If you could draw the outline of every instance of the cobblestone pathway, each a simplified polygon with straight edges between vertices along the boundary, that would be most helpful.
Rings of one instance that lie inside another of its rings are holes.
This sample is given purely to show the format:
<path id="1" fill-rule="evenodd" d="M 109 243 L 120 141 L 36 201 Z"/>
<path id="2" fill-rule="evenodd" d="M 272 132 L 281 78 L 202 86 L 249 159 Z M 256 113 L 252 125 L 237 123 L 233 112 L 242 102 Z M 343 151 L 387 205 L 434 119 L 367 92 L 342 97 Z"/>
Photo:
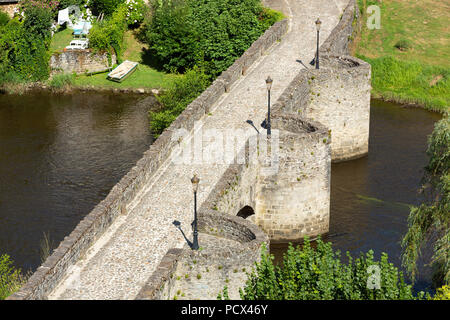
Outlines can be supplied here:
<path id="1" fill-rule="evenodd" d="M 87 255 L 69 270 L 68 275 L 50 295 L 48 299 L 134 299 L 168 249 L 175 247 L 181 248 L 185 242 L 178 230 L 171 224 L 174 219 L 179 220 L 184 230 L 190 231 L 190 224 L 193 218 L 193 197 L 190 180 L 194 171 L 201 178 L 198 199 L 199 207 L 226 169 L 227 165 L 176 165 L 168 159 L 153 180 L 135 201 L 128 211 L 128 215 L 119 217 L 88 251 Z M 245 121 L 251 118 L 258 127 L 265 116 L 267 96 L 265 80 L 269 75 L 273 78 L 272 101 L 275 101 L 302 67 L 296 60 L 301 59 L 306 65 L 313 57 L 315 52 L 316 34 L 314 22 L 319 16 L 322 21 L 321 42 L 325 40 L 331 31 L 336 26 L 348 0 L 269 0 L 274 8 L 281 9 L 290 17 L 289 32 L 273 47 L 253 65 L 251 70 L 233 86 L 229 93 L 225 93 L 202 123 L 205 129 L 225 129 L 249 128 Z"/>

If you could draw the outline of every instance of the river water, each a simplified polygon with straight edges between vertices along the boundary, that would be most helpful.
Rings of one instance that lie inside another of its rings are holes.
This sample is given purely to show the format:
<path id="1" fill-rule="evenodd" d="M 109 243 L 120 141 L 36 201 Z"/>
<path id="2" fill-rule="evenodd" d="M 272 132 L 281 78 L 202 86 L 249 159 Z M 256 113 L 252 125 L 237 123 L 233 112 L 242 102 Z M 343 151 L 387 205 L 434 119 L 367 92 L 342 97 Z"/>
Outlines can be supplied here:
<path id="1" fill-rule="evenodd" d="M 79 221 L 93 209 L 107 195 L 109 191 L 134 165 L 152 143 L 152 137 L 148 126 L 147 113 L 155 98 L 146 98 L 147 103 L 135 104 L 144 97 L 140 95 L 97 93 L 84 93 L 80 92 L 68 95 L 28 94 L 20 96 L 10 95 L 0 95 L 0 253 L 9 253 L 17 266 L 25 270 L 34 270 L 41 264 L 40 244 L 44 237 L 44 232 L 48 234 L 54 248 L 75 228 Z"/>
<path id="2" fill-rule="evenodd" d="M 98 203 L 105 197 L 113 185 L 125 175 L 152 143 L 152 137 L 148 127 L 147 112 L 152 106 L 152 100 L 136 104 L 143 96 L 96 93 L 76 93 L 69 95 L 52 95 L 42 93 L 22 96 L 0 95 L 0 253 L 8 253 L 19 267 L 25 270 L 33 270 L 40 265 L 40 245 L 44 232 L 49 234 L 54 248 L 73 230 L 79 221 Z M 421 199 L 417 192 L 427 159 L 426 155 L 427 137 L 432 131 L 434 122 L 440 119 L 440 115 L 419 109 L 409 109 L 393 104 L 373 100 L 371 111 L 369 155 L 360 159 L 332 165 L 330 233 L 324 238 L 333 242 L 334 248 L 354 255 L 373 249 L 377 260 L 382 252 L 388 253 L 391 262 L 400 267 L 400 241 L 407 228 L 406 221 L 409 211 L 409 205 L 418 205 Z M 419 278 L 418 289 L 430 286 L 430 270 L 422 267 L 422 274 Z M 278 262 L 286 248 L 286 244 L 271 245 L 271 250 Z"/>

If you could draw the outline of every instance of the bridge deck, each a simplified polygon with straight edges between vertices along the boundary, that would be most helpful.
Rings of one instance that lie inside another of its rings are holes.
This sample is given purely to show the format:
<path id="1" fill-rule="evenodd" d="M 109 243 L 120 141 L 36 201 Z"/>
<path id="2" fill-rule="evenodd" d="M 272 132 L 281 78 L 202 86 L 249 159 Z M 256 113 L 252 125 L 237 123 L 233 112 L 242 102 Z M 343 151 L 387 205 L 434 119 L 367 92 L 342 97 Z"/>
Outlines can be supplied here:
<path id="1" fill-rule="evenodd" d="M 193 198 L 190 179 L 195 170 L 201 178 L 197 204 L 201 205 L 211 190 L 227 169 L 227 165 L 176 165 L 168 160 L 159 170 L 152 182 L 141 192 L 127 215 L 118 217 L 107 231 L 88 251 L 87 255 L 69 270 L 67 275 L 49 296 L 49 299 L 134 299 L 168 249 L 175 247 L 181 248 L 185 242 L 178 230 L 172 224 L 173 219 L 180 220 L 185 231 L 189 231 L 193 215 Z M 284 36 L 282 41 L 271 48 L 267 54 L 261 57 L 243 77 L 216 104 L 209 115 L 204 118 L 203 127 L 207 129 L 225 129 L 249 128 L 244 120 L 251 119 L 259 126 L 265 116 L 267 106 L 267 96 L 265 80 L 269 74 L 274 79 L 272 90 L 272 101 L 276 100 L 302 67 L 295 59 L 302 59 L 306 64 L 314 57 L 316 42 L 316 34 L 314 22 L 319 16 L 322 21 L 321 42 L 325 40 L 331 31 L 336 26 L 348 0 L 271 0 L 274 8 L 281 9 L 290 16 L 289 32 Z M 238 141 L 241 148 L 245 141 Z"/>

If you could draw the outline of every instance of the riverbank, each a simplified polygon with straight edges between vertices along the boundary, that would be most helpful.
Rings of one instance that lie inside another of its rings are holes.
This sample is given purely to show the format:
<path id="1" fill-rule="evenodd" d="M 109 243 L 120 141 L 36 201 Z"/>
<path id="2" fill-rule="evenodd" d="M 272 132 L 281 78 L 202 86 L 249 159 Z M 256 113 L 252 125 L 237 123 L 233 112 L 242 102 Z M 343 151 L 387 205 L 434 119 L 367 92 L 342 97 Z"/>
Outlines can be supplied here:
<path id="1" fill-rule="evenodd" d="M 448 32 L 447 21 L 448 17 L 449 3 L 436 0 L 425 0 L 420 2 L 413 0 L 388 0 L 381 2 L 373 0 L 358 0 L 361 16 L 358 33 L 351 53 L 372 64 L 372 75 L 373 97 L 408 105 L 424 107 L 426 109 L 443 113 L 448 112 L 450 104 L 450 40 L 447 36 Z M 381 28 L 369 30 L 366 24 L 367 20 L 372 14 L 367 14 L 367 9 L 371 4 L 380 7 L 381 17 Z"/>

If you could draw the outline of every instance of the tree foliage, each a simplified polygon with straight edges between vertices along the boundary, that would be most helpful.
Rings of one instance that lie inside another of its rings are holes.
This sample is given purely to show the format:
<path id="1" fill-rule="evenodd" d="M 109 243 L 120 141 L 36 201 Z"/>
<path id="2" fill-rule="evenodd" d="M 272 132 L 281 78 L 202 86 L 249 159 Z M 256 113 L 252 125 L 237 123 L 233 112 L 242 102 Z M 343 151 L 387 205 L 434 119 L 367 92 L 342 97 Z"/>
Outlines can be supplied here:
<path id="1" fill-rule="evenodd" d="M 53 17 L 51 1 L 44 5 L 33 1 L 26 1 L 22 3 L 24 7 L 25 18 L 21 21 L 17 18 L 8 21 L 6 25 L 0 27 L 0 83 L 13 79 L 17 81 L 34 81 L 46 79 L 49 74 L 49 55 L 48 50 L 50 45 L 51 37 L 50 29 Z"/>
<path id="2" fill-rule="evenodd" d="M 151 53 L 164 70 L 184 72 L 196 65 L 200 65 L 208 75 L 217 75 L 233 63 L 261 34 L 270 24 L 283 17 L 272 10 L 264 10 L 259 0 L 153 0 L 152 5 L 152 20 L 145 25 L 144 38 L 149 45 Z"/>
<path id="3" fill-rule="evenodd" d="M 164 106 L 164 110 L 157 112 L 149 112 L 151 130 L 155 133 L 159 134 L 174 121 L 181 112 L 199 95 L 206 89 L 209 84 L 208 78 L 202 71 L 195 67 L 194 69 L 187 71 L 185 75 L 181 76 L 173 82 L 170 88 L 165 92 L 161 96 L 157 97 L 160 103 Z"/>
<path id="4" fill-rule="evenodd" d="M 247 300 L 258 300 L 262 299 L 277 300 L 329 300 L 333 299 L 352 300 L 366 300 L 415 299 L 411 286 L 405 283 L 402 274 L 393 264 L 388 262 L 388 255 L 383 253 L 380 261 L 375 261 L 372 250 L 354 260 L 347 251 L 348 263 L 341 263 L 339 251 L 334 251 L 330 242 L 326 243 L 319 238 L 315 250 L 311 245 L 310 241 L 306 238 L 302 247 L 295 248 L 290 244 L 288 249 L 283 258 L 283 267 L 273 265 L 273 257 L 263 249 L 261 260 L 252 272 L 248 274 L 248 279 L 244 288 L 240 290 L 241 298 Z M 376 270 L 379 270 L 379 289 L 377 283 L 372 282 L 373 277 L 378 277 Z M 423 296 L 422 292 L 419 297 Z"/>
<path id="5" fill-rule="evenodd" d="M 403 253 L 403 262 L 414 282 L 417 272 L 416 263 L 420 255 L 421 248 L 431 237 L 434 242 L 434 254 L 432 260 L 434 268 L 434 282 L 437 287 L 443 283 L 450 284 L 450 170 L 450 118 L 446 117 L 435 124 L 435 127 L 428 141 L 428 148 L 427 153 L 429 157 L 429 162 L 426 168 L 425 183 L 423 188 L 428 194 L 429 200 L 418 207 L 413 207 L 408 218 L 408 230 L 402 241 Z"/>
<path id="6" fill-rule="evenodd" d="M 23 285 L 25 281 L 25 277 L 23 277 L 20 270 L 13 267 L 13 262 L 8 255 L 4 254 L 0 256 L 0 300 L 4 299 L 19 289 Z"/>
<path id="7" fill-rule="evenodd" d="M 90 47 L 98 50 L 109 51 L 113 48 L 119 60 L 124 48 L 124 34 L 127 29 L 126 15 L 127 11 L 126 6 L 122 5 L 108 18 L 99 22 L 95 22 L 90 32 L 89 41 Z"/>
<path id="8" fill-rule="evenodd" d="M 125 3 L 125 0 L 90 0 L 89 5 L 91 8 L 94 15 L 98 15 L 102 13 L 106 15 L 112 15 L 117 8 L 122 4 Z"/>

